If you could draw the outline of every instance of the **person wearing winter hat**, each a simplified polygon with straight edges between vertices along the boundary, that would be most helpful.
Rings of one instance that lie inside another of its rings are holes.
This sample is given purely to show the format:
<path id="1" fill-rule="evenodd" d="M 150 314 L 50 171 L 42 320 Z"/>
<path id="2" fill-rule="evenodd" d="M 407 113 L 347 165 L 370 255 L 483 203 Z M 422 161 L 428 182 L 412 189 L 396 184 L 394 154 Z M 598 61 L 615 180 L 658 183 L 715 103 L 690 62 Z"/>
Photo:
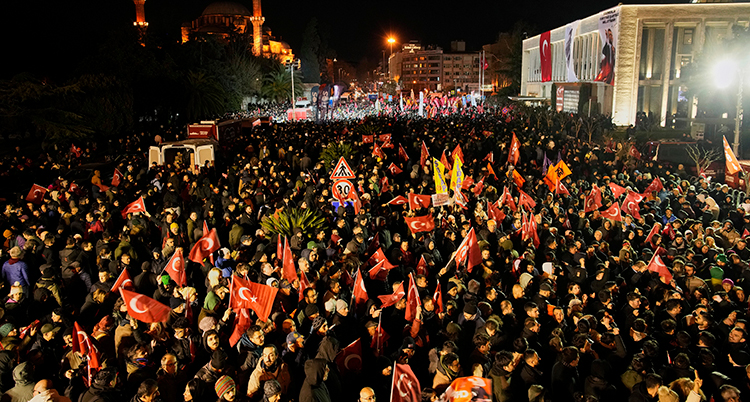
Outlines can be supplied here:
<path id="1" fill-rule="evenodd" d="M 0 339 L 4 338 L 7 336 L 15 336 L 17 335 L 17 331 L 13 324 L 9 323 L 6 323 L 1 326 L 0 327 Z"/>
<path id="2" fill-rule="evenodd" d="M 23 252 L 20 247 L 16 246 L 9 251 L 10 259 L 3 264 L 2 271 L 2 278 L 6 283 L 11 284 L 19 283 L 24 289 L 28 289 L 29 284 L 28 266 L 23 260 Z"/>
<path id="3" fill-rule="evenodd" d="M 219 401 L 234 401 L 235 397 L 236 389 L 234 380 L 230 377 L 226 375 L 222 375 L 216 382 L 214 386 L 216 394 L 219 398 Z"/>

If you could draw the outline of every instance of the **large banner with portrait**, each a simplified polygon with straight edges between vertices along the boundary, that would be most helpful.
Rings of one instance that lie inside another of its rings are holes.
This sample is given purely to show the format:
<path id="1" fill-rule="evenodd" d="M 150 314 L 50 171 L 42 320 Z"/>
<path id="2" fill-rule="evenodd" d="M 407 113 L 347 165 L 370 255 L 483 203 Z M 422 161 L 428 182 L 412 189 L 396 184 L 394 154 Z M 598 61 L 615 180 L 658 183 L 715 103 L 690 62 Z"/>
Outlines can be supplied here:
<path id="1" fill-rule="evenodd" d="M 619 32 L 619 26 L 620 8 L 616 7 L 600 13 L 598 25 L 601 44 L 600 63 L 600 72 L 594 80 L 614 85 L 614 74 L 616 58 L 616 51 Z"/>

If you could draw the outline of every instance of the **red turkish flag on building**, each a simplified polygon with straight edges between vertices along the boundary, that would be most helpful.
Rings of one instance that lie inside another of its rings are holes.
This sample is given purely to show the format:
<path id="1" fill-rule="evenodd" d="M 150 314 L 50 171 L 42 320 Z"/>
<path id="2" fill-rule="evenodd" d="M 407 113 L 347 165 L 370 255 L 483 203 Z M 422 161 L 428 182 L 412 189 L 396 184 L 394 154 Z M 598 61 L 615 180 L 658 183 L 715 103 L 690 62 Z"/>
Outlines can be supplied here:
<path id="1" fill-rule="evenodd" d="M 113 176 L 111 183 L 112 186 L 118 186 L 121 182 L 124 177 L 122 173 L 116 168 L 115 168 Z"/>
<path id="2" fill-rule="evenodd" d="M 536 205 L 536 204 L 532 197 L 531 197 L 526 193 L 520 189 L 519 190 L 519 203 L 518 201 L 519 206 L 526 206 L 530 211 L 534 209 Z"/>
<path id="3" fill-rule="evenodd" d="M 165 270 L 173 281 L 179 286 L 182 287 L 187 285 L 186 273 L 185 268 L 185 263 L 182 248 L 177 248 L 168 262 L 165 268 Z"/>
<path id="4" fill-rule="evenodd" d="M 354 287 L 352 292 L 354 301 L 356 306 L 366 303 L 369 298 L 365 286 L 363 278 L 361 268 L 355 276 Z"/>
<path id="5" fill-rule="evenodd" d="M 408 290 L 407 300 L 407 304 L 405 310 L 405 319 L 410 322 L 411 322 L 415 319 L 417 311 L 417 306 L 421 306 L 421 301 L 415 279 L 413 273 L 410 273 L 409 276 L 410 282 Z"/>
<path id="6" fill-rule="evenodd" d="M 454 162 L 456 158 L 459 158 L 463 166 L 464 162 L 464 158 L 463 153 L 461 149 L 460 144 L 458 144 L 451 154 L 452 156 L 451 160 L 452 159 Z"/>
<path id="7" fill-rule="evenodd" d="M 400 300 L 405 296 L 404 282 L 402 281 L 398 288 L 391 294 L 378 296 L 378 299 L 382 302 L 381 308 L 386 308 L 396 304 Z"/>
<path id="8" fill-rule="evenodd" d="M 25 200 L 32 203 L 37 204 L 41 204 L 46 193 L 47 189 L 43 187 L 36 184 L 33 184 Z"/>
<path id="9" fill-rule="evenodd" d="M 250 316 L 249 309 L 243 308 L 238 310 L 235 315 L 233 331 L 229 339 L 230 346 L 234 347 L 249 328 L 253 325 L 253 321 Z"/>
<path id="10" fill-rule="evenodd" d="M 622 221 L 622 219 L 621 214 L 619 206 L 616 202 L 611 205 L 611 207 L 601 213 L 602 217 L 605 218 L 617 221 Z"/>
<path id="11" fill-rule="evenodd" d="M 393 163 L 391 163 L 387 168 L 393 176 L 395 176 L 401 173 L 402 173 L 402 169 L 401 169 Z"/>
<path id="12" fill-rule="evenodd" d="M 653 192 L 659 192 L 664 188 L 662 183 L 659 177 L 656 177 L 652 182 L 644 191 L 642 194 L 646 196 L 651 194 Z"/>
<path id="13" fill-rule="evenodd" d="M 517 164 L 520 157 L 520 143 L 514 132 L 513 134 L 512 140 L 509 152 L 508 162 L 513 165 Z"/>
<path id="14" fill-rule="evenodd" d="M 584 212 L 588 213 L 589 212 L 599 209 L 602 205 L 601 198 L 601 192 L 596 185 L 593 185 L 589 195 L 585 197 L 585 205 Z"/>
<path id="15" fill-rule="evenodd" d="M 552 52 L 550 38 L 550 31 L 546 31 L 540 35 L 539 47 L 541 68 L 541 82 L 548 82 L 552 80 Z"/>
<path id="16" fill-rule="evenodd" d="M 421 387 L 417 378 L 408 364 L 395 364 L 393 372 L 393 381 L 391 393 L 391 402 L 421 402 Z M 491 394 L 486 397 L 491 397 Z"/>
<path id="17" fill-rule="evenodd" d="M 120 274 L 118 278 L 112 287 L 110 292 L 115 292 L 122 288 L 130 290 L 134 290 L 134 285 L 127 270 L 125 268 Z"/>
<path id="18" fill-rule="evenodd" d="M 408 201 L 405 197 L 398 195 L 400 196 L 397 196 L 386 204 L 390 205 L 404 205 L 408 203 Z"/>
<path id="19" fill-rule="evenodd" d="M 428 149 L 426 145 L 423 140 L 421 147 L 420 164 L 423 168 L 425 165 L 427 160 L 429 160 L 430 155 Z"/>
<path id="20" fill-rule="evenodd" d="M 456 263 L 458 266 L 468 259 L 467 265 L 468 271 L 471 272 L 474 267 L 482 262 L 481 252 L 479 248 L 475 232 L 472 227 L 458 248 L 455 255 Z"/>
<path id="21" fill-rule="evenodd" d="M 409 193 L 408 196 L 409 208 L 414 210 L 422 208 L 429 208 L 431 205 L 432 199 L 430 195 L 421 195 L 413 193 Z"/>
<path id="22" fill-rule="evenodd" d="M 140 321 L 148 323 L 161 322 L 167 321 L 171 309 L 167 306 L 147 296 L 121 288 L 119 290 L 124 301 L 130 316 Z"/>
<path id="23" fill-rule="evenodd" d="M 359 373 L 362 369 L 362 350 L 361 339 L 358 339 L 353 342 L 341 350 L 336 356 L 335 361 L 341 374 L 349 372 Z"/>
<path id="24" fill-rule="evenodd" d="M 628 191 L 626 188 L 611 182 L 610 181 L 609 186 L 615 197 L 615 199 L 619 198 L 620 196 Z"/>
<path id="25" fill-rule="evenodd" d="M 416 268 L 416 273 L 419 275 L 423 275 L 427 276 L 428 274 L 428 265 L 423 254 L 421 256 Z"/>
<path id="26" fill-rule="evenodd" d="M 641 217 L 639 213 L 640 208 L 639 203 L 645 198 L 640 194 L 632 191 L 628 191 L 628 195 L 624 200 L 622 204 L 622 211 L 632 216 L 636 219 L 640 219 Z"/>
<path id="27" fill-rule="evenodd" d="M 562 182 L 562 180 L 558 180 L 555 186 L 555 191 L 556 195 L 564 195 L 569 196 L 570 194 L 569 192 Z"/>
<path id="28" fill-rule="evenodd" d="M 191 250 L 189 256 L 190 260 L 199 264 L 203 264 L 203 260 L 221 247 L 215 227 L 198 240 Z"/>
<path id="29" fill-rule="evenodd" d="M 399 144 L 399 158 L 403 161 L 408 161 L 409 159 L 408 155 L 405 150 L 401 144 Z"/>
<path id="30" fill-rule="evenodd" d="M 282 265 L 283 263 L 282 277 L 292 284 L 297 277 L 296 268 L 294 262 L 294 256 L 291 249 L 286 236 L 284 238 L 284 244 L 282 256 Z"/>
<path id="31" fill-rule="evenodd" d="M 425 216 L 420 216 L 411 218 L 409 217 L 404 217 L 404 219 L 412 233 L 427 232 L 434 230 L 435 226 L 434 219 L 432 215 Z"/>
<path id="32" fill-rule="evenodd" d="M 648 266 L 648 270 L 652 272 L 657 272 L 661 278 L 663 276 L 668 284 L 672 279 L 672 274 L 662 260 L 656 252 L 654 254 Z"/>
<path id="33" fill-rule="evenodd" d="M 432 298 L 435 305 L 435 312 L 437 313 L 444 312 L 445 310 L 442 297 L 441 287 L 439 283 L 438 283 L 435 291 Z"/>
<path id="34" fill-rule="evenodd" d="M 142 212 L 146 212 L 145 203 L 142 196 L 135 201 L 129 204 L 123 209 L 122 214 L 122 218 L 126 218 L 127 214 L 131 213 Z"/>
<path id="35" fill-rule="evenodd" d="M 278 288 L 257 283 L 232 275 L 232 282 L 231 299 L 230 306 L 237 308 L 248 308 L 253 310 L 262 321 L 267 321 L 272 309 L 275 298 Z"/>
<path id="36" fill-rule="evenodd" d="M 503 195 L 499 201 L 502 205 L 506 205 L 509 206 L 512 211 L 515 212 L 517 211 L 517 207 L 516 204 L 507 187 L 504 187 Z"/>

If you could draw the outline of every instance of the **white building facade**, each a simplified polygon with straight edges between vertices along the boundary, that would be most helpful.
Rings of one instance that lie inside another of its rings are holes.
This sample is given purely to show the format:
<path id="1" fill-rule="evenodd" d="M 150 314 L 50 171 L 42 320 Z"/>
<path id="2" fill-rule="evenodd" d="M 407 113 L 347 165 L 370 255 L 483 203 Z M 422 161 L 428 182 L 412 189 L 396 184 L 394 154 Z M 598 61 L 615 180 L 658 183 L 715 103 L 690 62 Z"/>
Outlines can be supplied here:
<path id="1" fill-rule="evenodd" d="M 520 96 L 550 99 L 556 110 L 581 113 L 598 112 L 611 115 L 616 125 L 634 124 L 638 111 L 652 115 L 663 126 L 676 115 L 688 120 L 696 116 L 697 100 L 685 97 L 686 88 L 680 77 L 682 68 L 693 61 L 705 46 L 726 36 L 736 24 L 746 28 L 750 19 L 750 3 L 702 3 L 696 4 L 648 5 L 620 5 L 523 41 L 523 54 Z"/>

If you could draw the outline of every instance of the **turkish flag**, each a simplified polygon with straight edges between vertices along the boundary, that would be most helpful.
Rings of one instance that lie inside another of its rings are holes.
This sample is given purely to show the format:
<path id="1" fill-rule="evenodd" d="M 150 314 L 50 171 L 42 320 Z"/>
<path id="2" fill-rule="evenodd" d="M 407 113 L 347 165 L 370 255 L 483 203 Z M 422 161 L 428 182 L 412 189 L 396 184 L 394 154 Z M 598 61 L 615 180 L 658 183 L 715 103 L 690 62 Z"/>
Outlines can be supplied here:
<path id="1" fill-rule="evenodd" d="M 411 218 L 409 217 L 404 217 L 405 222 L 406 222 L 410 229 L 414 234 L 421 232 L 429 232 L 435 229 L 434 219 L 432 215 L 425 216 L 420 216 Z"/>
<path id="2" fill-rule="evenodd" d="M 382 260 L 374 265 L 369 271 L 369 275 L 370 279 L 375 280 L 385 281 L 389 270 L 393 268 L 388 268 L 387 264 L 387 260 Z"/>
<path id="3" fill-rule="evenodd" d="M 409 159 L 408 155 L 405 150 L 401 144 L 399 144 L 399 158 L 403 161 L 408 161 Z"/>
<path id="4" fill-rule="evenodd" d="M 750 236 L 750 230 L 749 232 L 747 228 L 746 227 L 743 231 L 742 237 L 745 238 L 748 236 Z"/>
<path id="5" fill-rule="evenodd" d="M 47 189 L 43 187 L 36 184 L 33 184 L 25 200 L 32 203 L 37 204 L 41 204 L 46 193 Z"/>
<path id="6" fill-rule="evenodd" d="M 127 308 L 129 316 L 146 323 L 163 322 L 167 321 L 171 309 L 167 306 L 147 296 L 121 288 L 119 290 Z"/>
<path id="7" fill-rule="evenodd" d="M 653 236 L 661 232 L 662 224 L 658 222 L 655 222 L 654 225 L 648 235 L 645 242 L 650 244 Z"/>
<path id="8" fill-rule="evenodd" d="M 518 201 L 519 206 L 524 206 L 528 207 L 529 210 L 533 210 L 534 207 L 535 209 L 536 204 L 534 200 L 528 194 L 523 191 L 519 189 L 519 203 Z"/>
<path id="9" fill-rule="evenodd" d="M 182 248 L 177 248 L 168 262 L 165 268 L 165 270 L 173 281 L 179 286 L 182 287 L 187 285 L 185 266 L 185 260 L 184 260 Z"/>
<path id="10" fill-rule="evenodd" d="M 75 183 L 71 183 L 68 191 L 71 192 L 78 194 L 80 190 L 79 186 Z"/>
<path id="11" fill-rule="evenodd" d="M 204 236 L 208 234 L 209 232 L 208 226 L 206 220 L 203 220 L 202 229 L 202 236 Z M 277 247 L 277 251 L 279 251 L 280 250 L 278 244 Z M 277 259 L 280 254 L 281 253 L 277 253 Z"/>
<path id="12" fill-rule="evenodd" d="M 361 339 L 358 339 L 353 342 L 341 350 L 336 356 L 335 361 L 339 369 L 340 373 L 345 374 L 343 373 L 352 372 L 357 373 L 361 372 L 362 366 L 362 350 Z"/>
<path id="13" fill-rule="evenodd" d="M 596 185 L 593 185 L 589 195 L 585 197 L 585 205 L 584 212 L 588 213 L 589 212 L 599 209 L 602 205 L 601 200 L 601 192 Z"/>
<path id="14" fill-rule="evenodd" d="M 430 195 L 420 195 L 413 193 L 409 193 L 408 196 L 409 208 L 415 210 L 421 208 L 430 208 L 432 199 Z"/>
<path id="15" fill-rule="evenodd" d="M 638 159 L 640 160 L 642 155 L 641 154 L 634 145 L 631 145 L 631 147 L 628 154 L 636 159 Z"/>
<path id="16" fill-rule="evenodd" d="M 391 163 L 387 168 L 393 176 L 395 176 L 401 173 L 402 173 L 402 169 L 401 169 L 393 163 Z"/>
<path id="17" fill-rule="evenodd" d="M 464 190 L 468 190 L 473 184 L 474 186 L 474 181 L 472 177 L 470 176 L 466 176 L 462 182 L 461 185 L 461 189 Z"/>
<path id="18" fill-rule="evenodd" d="M 382 316 L 381 314 L 375 334 L 372 338 L 371 343 L 371 349 L 376 349 L 376 353 L 379 354 L 382 346 L 384 346 L 387 341 L 390 337 L 382 328 L 381 322 L 382 320 Z"/>
<path id="19" fill-rule="evenodd" d="M 471 272 L 474 267 L 482 262 L 481 252 L 479 248 L 475 232 L 472 227 L 458 248 L 455 255 L 456 264 L 459 265 L 468 259 L 467 266 L 469 272 Z"/>
<path id="20" fill-rule="evenodd" d="M 378 231 L 373 238 L 369 242 L 369 244 L 364 254 L 365 255 L 371 255 L 376 252 L 376 250 L 380 248 L 381 246 L 379 235 Z"/>
<path id="21" fill-rule="evenodd" d="M 300 271 L 299 279 L 300 287 L 298 291 L 298 302 L 300 302 L 304 299 L 305 290 L 311 287 L 311 285 L 308 279 L 306 274 L 302 271 Z"/>
<path id="22" fill-rule="evenodd" d="M 620 196 L 628 191 L 626 188 L 611 182 L 610 181 L 609 186 L 615 197 L 615 199 L 619 198 Z"/>
<path id="23" fill-rule="evenodd" d="M 435 312 L 438 313 L 445 311 L 443 302 L 442 297 L 441 287 L 439 283 L 438 283 L 435 291 L 432 298 L 435 305 Z"/>
<path id="24" fill-rule="evenodd" d="M 509 153 L 508 162 L 513 165 L 517 164 L 520 157 L 520 143 L 514 132 L 513 135 Z"/>
<path id="25" fill-rule="evenodd" d="M 448 160 L 448 159 L 446 156 L 445 151 L 443 151 L 440 161 L 447 170 L 450 171 L 452 170 L 452 165 Z"/>
<path id="26" fill-rule="evenodd" d="M 400 196 L 397 196 L 386 204 L 390 205 L 403 205 L 408 203 L 407 199 L 405 197 L 398 195 Z"/>
<path id="27" fill-rule="evenodd" d="M 405 318 L 407 321 L 411 322 L 415 319 L 417 311 L 417 306 L 421 306 L 421 301 L 415 279 L 413 273 L 409 273 L 410 284 L 408 290 L 407 300 L 407 304 L 405 310 Z"/>
<path id="28" fill-rule="evenodd" d="M 423 275 L 427 276 L 428 274 L 428 265 L 424 257 L 424 255 L 422 255 L 417 265 L 416 270 L 416 271 L 418 275 Z"/>
<path id="29" fill-rule="evenodd" d="M 639 208 L 640 210 L 639 203 L 645 198 L 640 194 L 632 191 L 628 191 L 628 194 L 624 200 L 622 204 L 622 211 L 632 216 L 636 219 L 640 219 Z"/>
<path id="30" fill-rule="evenodd" d="M 356 190 L 352 189 L 351 193 L 350 193 L 355 215 L 359 215 L 362 205 L 361 199 L 360 199 Z"/>
<path id="31" fill-rule="evenodd" d="M 374 141 L 374 136 L 372 135 L 364 135 L 363 134 L 362 139 L 363 144 L 368 143 L 373 143 Z"/>
<path id="32" fill-rule="evenodd" d="M 355 276 L 355 280 L 354 287 L 352 291 L 354 302 L 355 300 L 355 305 L 359 305 L 365 303 L 369 298 L 367 293 L 362 275 L 362 272 L 360 268 Z"/>
<path id="33" fill-rule="evenodd" d="M 116 187 L 117 186 L 120 184 L 124 176 L 123 175 L 117 168 L 115 168 L 113 176 L 111 183 L 111 185 Z"/>
<path id="34" fill-rule="evenodd" d="M 555 187 L 555 191 L 556 195 L 565 195 L 569 196 L 570 194 L 566 187 L 564 185 L 561 180 L 558 180 Z"/>
<path id="35" fill-rule="evenodd" d="M 117 291 L 121 288 L 130 290 L 134 290 L 134 285 L 127 270 L 123 269 L 118 278 L 111 289 L 111 293 Z"/>
<path id="36" fill-rule="evenodd" d="M 658 176 L 656 177 L 648 187 L 644 190 L 643 195 L 650 195 L 650 193 L 655 192 L 659 192 L 664 188 L 662 183 Z"/>
<path id="37" fill-rule="evenodd" d="M 73 350 L 87 356 L 90 369 L 99 369 L 101 366 L 99 359 L 98 353 L 89 336 L 80 326 L 77 322 L 74 322 L 74 328 L 76 335 L 73 339 Z"/>
<path id="38" fill-rule="evenodd" d="M 494 204 L 487 201 L 487 206 L 488 212 L 490 219 L 491 219 L 495 220 L 498 225 L 504 220 L 506 215 L 504 214 L 500 208 L 499 208 Z"/>
<path id="39" fill-rule="evenodd" d="M 417 378 L 408 364 L 397 364 L 396 362 L 393 372 L 393 381 L 391 393 L 391 402 L 417 402 L 421 401 L 421 387 Z"/>
<path id="40" fill-rule="evenodd" d="M 73 144 L 71 144 L 71 152 L 79 159 L 82 153 L 81 148 L 77 147 Z"/>
<path id="41" fill-rule="evenodd" d="M 135 201 L 129 204 L 123 209 L 122 214 L 122 218 L 126 218 L 127 214 L 131 213 L 142 212 L 146 212 L 145 204 L 142 196 Z"/>
<path id="42" fill-rule="evenodd" d="M 661 278 L 663 276 L 668 284 L 672 279 L 672 274 L 662 260 L 657 253 L 655 253 L 651 260 L 648 266 L 648 270 L 652 272 L 657 272 Z"/>
<path id="43" fill-rule="evenodd" d="M 396 304 L 400 300 L 405 296 L 404 282 L 402 281 L 398 288 L 390 295 L 382 295 L 377 297 L 382 302 L 381 308 L 386 308 Z"/>
<path id="44" fill-rule="evenodd" d="M 262 321 L 267 321 L 271 311 L 278 289 L 278 288 L 257 283 L 244 279 L 234 275 L 232 278 L 232 287 L 231 296 L 233 304 L 230 301 L 230 306 L 234 305 L 234 308 L 249 308 L 253 310 Z"/>
<path id="45" fill-rule="evenodd" d="M 279 235 L 277 235 L 276 256 L 277 259 L 283 260 L 284 243 L 282 241 L 282 237 L 279 233 Z M 284 237 L 284 241 L 286 241 L 286 237 Z M 206 233 L 208 232 L 204 232 L 204 234 Z"/>
<path id="46" fill-rule="evenodd" d="M 605 218 L 617 221 L 622 221 L 621 213 L 618 203 L 614 202 L 611 207 L 601 213 L 602 217 Z"/>
<path id="47" fill-rule="evenodd" d="M 373 155 L 377 156 L 382 159 L 385 159 L 385 155 L 382 150 L 380 146 L 379 147 L 377 143 L 374 143 L 373 150 Z"/>
<path id="48" fill-rule="evenodd" d="M 464 163 L 464 156 L 459 143 L 451 154 L 454 162 L 457 157 L 461 162 L 463 166 Z"/>
<path id="49" fill-rule="evenodd" d="M 517 211 L 517 207 L 516 204 L 507 187 L 504 187 L 504 191 L 502 196 L 500 200 L 499 201 L 502 205 L 506 205 L 509 206 L 512 211 L 515 212 Z"/>
<path id="50" fill-rule="evenodd" d="M 494 152 L 489 152 L 482 161 L 487 161 L 490 163 L 494 163 Z"/>
<path id="51" fill-rule="evenodd" d="M 727 140 L 725 136 L 723 136 L 723 142 L 725 154 L 726 164 L 726 169 L 729 174 L 734 174 L 742 170 L 736 157 Z"/>
<path id="52" fill-rule="evenodd" d="M 380 134 L 378 138 L 379 141 L 382 142 L 390 142 L 391 140 L 391 134 Z"/>
<path id="53" fill-rule="evenodd" d="M 550 36 L 550 31 L 546 31 L 540 35 L 539 44 L 539 49 L 541 68 L 541 82 L 548 82 L 552 80 L 552 60 Z"/>
<path id="54" fill-rule="evenodd" d="M 354 280 L 351 276 L 348 270 L 349 269 L 342 268 L 341 270 L 342 274 L 340 278 L 340 281 L 344 283 L 347 286 L 351 286 L 354 284 Z"/>
<path id="55" fill-rule="evenodd" d="M 282 256 L 283 267 L 282 274 L 283 278 L 287 280 L 291 285 L 297 277 L 296 268 L 294 264 L 294 256 L 291 249 L 286 236 L 284 238 L 284 244 Z"/>
<path id="56" fill-rule="evenodd" d="M 426 162 L 429 158 L 429 150 L 428 150 L 426 145 L 423 140 L 421 147 L 420 164 L 422 167 L 425 166 Z"/>
<path id="57" fill-rule="evenodd" d="M 203 260 L 221 247 L 216 230 L 215 228 L 214 228 L 198 240 L 191 250 L 189 256 L 190 260 L 199 264 L 203 264 Z"/>
<path id="58" fill-rule="evenodd" d="M 248 308 L 242 308 L 237 311 L 234 321 L 233 331 L 229 339 L 230 344 L 233 348 L 249 328 L 253 325 L 253 321 L 250 316 Z"/>
<path id="59" fill-rule="evenodd" d="M 385 264 L 385 268 L 389 270 L 395 267 L 387 260 L 387 259 L 384 253 L 380 247 L 375 251 L 367 261 L 367 265 L 374 266 L 382 262 Z"/>
<path id="60" fill-rule="evenodd" d="M 497 181 L 497 177 L 493 168 L 492 167 L 491 163 L 488 162 L 487 166 L 488 174 L 487 173 L 488 177 L 490 175 L 494 176 Z"/>

